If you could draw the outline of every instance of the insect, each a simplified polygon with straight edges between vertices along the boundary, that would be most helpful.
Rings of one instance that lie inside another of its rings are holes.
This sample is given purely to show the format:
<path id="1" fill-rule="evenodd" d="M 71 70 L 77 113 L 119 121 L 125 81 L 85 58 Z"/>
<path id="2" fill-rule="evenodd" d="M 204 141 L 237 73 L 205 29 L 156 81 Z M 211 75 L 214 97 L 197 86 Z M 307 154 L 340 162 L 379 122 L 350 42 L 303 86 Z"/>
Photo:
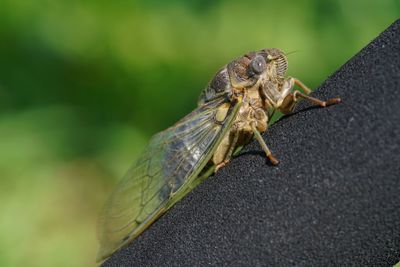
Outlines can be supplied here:
<path id="1" fill-rule="evenodd" d="M 341 102 L 339 98 L 333 98 L 325 101 L 309 96 L 311 90 L 296 78 L 289 77 L 285 78 L 288 62 L 285 53 L 278 49 L 271 48 L 249 53 L 234 60 L 220 69 L 201 94 L 196 109 L 171 127 L 157 134 L 153 137 L 144 151 L 119 184 L 108 201 L 99 220 L 99 232 L 100 248 L 97 261 L 104 260 L 116 251 L 125 246 L 137 237 L 159 217 L 202 181 L 229 162 L 234 152 L 246 144 L 254 137 L 260 144 L 271 163 L 275 165 L 279 163 L 268 147 L 260 134 L 267 130 L 269 120 L 275 110 L 286 114 L 290 113 L 301 98 L 323 107 Z M 296 84 L 303 92 L 293 88 Z"/>

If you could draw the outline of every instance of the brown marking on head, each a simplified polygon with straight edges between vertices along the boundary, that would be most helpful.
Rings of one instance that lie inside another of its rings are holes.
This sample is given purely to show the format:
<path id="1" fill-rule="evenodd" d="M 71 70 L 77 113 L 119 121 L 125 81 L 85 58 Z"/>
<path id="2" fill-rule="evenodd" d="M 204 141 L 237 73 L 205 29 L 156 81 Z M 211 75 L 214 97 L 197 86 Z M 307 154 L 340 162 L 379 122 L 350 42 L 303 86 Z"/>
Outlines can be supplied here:
<path id="1" fill-rule="evenodd" d="M 254 52 L 250 52 L 232 61 L 227 67 L 231 82 L 234 87 L 239 88 L 250 87 L 257 83 L 262 76 L 264 80 L 269 80 L 274 82 L 283 80 L 288 66 L 288 62 L 284 52 L 275 48 L 269 48 Z"/>

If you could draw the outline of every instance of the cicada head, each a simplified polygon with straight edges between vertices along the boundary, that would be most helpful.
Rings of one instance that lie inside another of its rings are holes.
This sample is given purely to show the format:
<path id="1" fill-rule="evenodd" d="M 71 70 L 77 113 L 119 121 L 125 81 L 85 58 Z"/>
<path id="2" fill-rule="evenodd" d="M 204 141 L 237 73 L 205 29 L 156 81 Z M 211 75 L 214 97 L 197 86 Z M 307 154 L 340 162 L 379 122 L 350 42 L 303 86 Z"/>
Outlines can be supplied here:
<path id="1" fill-rule="evenodd" d="M 230 97 L 236 89 L 240 92 L 244 88 L 249 88 L 253 87 L 258 88 L 258 85 L 266 90 L 273 88 L 273 91 L 279 92 L 283 86 L 284 77 L 288 66 L 286 55 L 281 50 L 273 48 L 269 48 L 255 52 L 251 52 L 234 60 L 219 70 L 202 93 L 197 104 L 201 105 L 223 95 Z"/>
<path id="2" fill-rule="evenodd" d="M 263 82 L 270 81 L 275 83 L 279 83 L 283 82 L 288 65 L 287 59 L 285 55 L 281 50 L 274 48 L 268 48 L 255 52 L 251 52 L 241 57 L 234 60 L 227 66 L 232 86 L 236 88 L 251 87 L 261 80 Z"/>

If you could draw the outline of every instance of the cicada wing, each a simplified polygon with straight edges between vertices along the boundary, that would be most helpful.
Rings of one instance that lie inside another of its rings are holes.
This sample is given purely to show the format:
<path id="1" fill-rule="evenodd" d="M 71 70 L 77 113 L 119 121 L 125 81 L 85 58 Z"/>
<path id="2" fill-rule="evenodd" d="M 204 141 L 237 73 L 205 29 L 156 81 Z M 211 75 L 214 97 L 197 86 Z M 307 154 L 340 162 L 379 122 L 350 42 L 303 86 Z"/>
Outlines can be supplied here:
<path id="1" fill-rule="evenodd" d="M 118 185 L 108 201 L 100 217 L 98 229 L 98 234 L 100 242 L 100 250 L 98 256 L 99 261 L 103 260 L 135 238 L 162 213 L 173 200 L 174 193 L 182 189 L 195 178 L 210 159 L 220 141 L 231 125 L 236 116 L 239 104 L 231 105 L 229 101 L 224 98 L 220 98 L 199 107 L 173 126 L 153 137 L 145 150 Z M 216 122 L 215 116 L 219 106 L 230 105 L 224 121 Z"/>

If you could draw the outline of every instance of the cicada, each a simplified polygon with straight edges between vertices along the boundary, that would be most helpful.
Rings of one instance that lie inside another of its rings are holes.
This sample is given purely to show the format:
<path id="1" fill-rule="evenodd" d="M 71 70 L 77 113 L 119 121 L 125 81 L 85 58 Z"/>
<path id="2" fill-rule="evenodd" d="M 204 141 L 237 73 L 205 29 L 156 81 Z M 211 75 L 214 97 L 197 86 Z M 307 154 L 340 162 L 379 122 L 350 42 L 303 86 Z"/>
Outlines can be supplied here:
<path id="1" fill-rule="evenodd" d="M 158 217 L 164 213 L 202 181 L 229 162 L 235 152 L 254 138 L 258 141 L 271 163 L 275 165 L 279 162 L 273 155 L 260 134 L 266 131 L 272 115 L 276 110 L 286 115 L 291 112 L 301 98 L 323 107 L 341 102 L 339 98 L 333 98 L 325 101 L 309 96 L 312 91 L 296 78 L 285 76 L 288 66 L 287 54 L 278 49 L 270 48 L 245 54 L 221 68 L 200 95 L 196 109 L 172 126 L 152 137 L 144 151 L 119 184 L 106 204 L 99 221 L 99 232 L 100 248 L 97 260 L 102 261 L 132 241 L 154 222 Z"/>

